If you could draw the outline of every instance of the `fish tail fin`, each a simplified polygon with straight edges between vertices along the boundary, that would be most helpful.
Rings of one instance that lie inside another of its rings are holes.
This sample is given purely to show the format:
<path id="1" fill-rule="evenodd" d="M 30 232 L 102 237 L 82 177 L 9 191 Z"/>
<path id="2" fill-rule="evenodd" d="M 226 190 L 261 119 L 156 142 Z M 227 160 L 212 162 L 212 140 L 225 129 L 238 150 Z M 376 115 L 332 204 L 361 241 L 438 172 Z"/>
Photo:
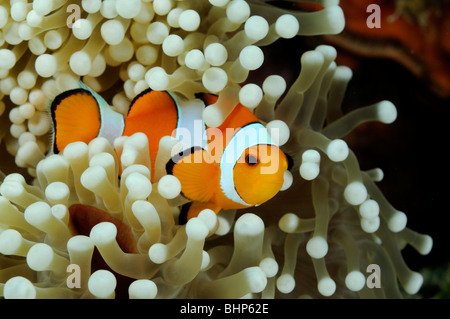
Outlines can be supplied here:
<path id="1" fill-rule="evenodd" d="M 100 112 L 98 103 L 96 99 L 93 95 L 90 90 L 82 87 L 66 91 L 56 96 L 51 105 L 50 110 L 52 122 L 53 134 L 53 146 L 52 150 L 56 154 L 63 150 L 68 144 L 77 141 L 81 141 L 87 143 L 98 136 L 101 124 Z"/>

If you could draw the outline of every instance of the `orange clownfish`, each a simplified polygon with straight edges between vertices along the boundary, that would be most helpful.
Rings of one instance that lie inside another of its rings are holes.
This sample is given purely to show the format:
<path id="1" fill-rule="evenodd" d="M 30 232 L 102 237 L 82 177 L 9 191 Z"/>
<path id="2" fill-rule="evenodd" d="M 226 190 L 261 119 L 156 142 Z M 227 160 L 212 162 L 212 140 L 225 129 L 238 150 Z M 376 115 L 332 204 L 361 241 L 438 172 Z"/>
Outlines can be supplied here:
<path id="1" fill-rule="evenodd" d="M 144 132 L 148 138 L 150 156 L 153 172 L 160 139 L 165 136 L 173 136 L 180 141 L 182 151 L 171 158 L 166 166 L 166 172 L 175 176 L 180 182 L 182 195 L 191 202 L 187 214 L 187 219 L 197 216 L 203 209 L 211 209 L 217 213 L 221 210 L 246 208 L 262 204 L 276 195 L 283 185 L 285 172 L 288 168 L 288 158 L 272 141 L 266 129 L 251 112 L 241 104 L 237 104 L 231 113 L 218 128 L 207 127 L 202 118 L 203 111 L 207 106 L 215 103 L 218 97 L 210 94 L 198 94 L 194 100 L 188 100 L 176 93 L 165 91 L 145 90 L 134 98 L 126 116 L 113 110 L 101 96 L 81 82 L 80 87 L 59 94 L 53 101 L 50 108 L 53 127 L 53 153 L 60 153 L 70 142 L 81 141 L 88 143 L 96 137 L 104 137 L 111 142 L 119 136 L 130 136 L 138 132 Z"/>

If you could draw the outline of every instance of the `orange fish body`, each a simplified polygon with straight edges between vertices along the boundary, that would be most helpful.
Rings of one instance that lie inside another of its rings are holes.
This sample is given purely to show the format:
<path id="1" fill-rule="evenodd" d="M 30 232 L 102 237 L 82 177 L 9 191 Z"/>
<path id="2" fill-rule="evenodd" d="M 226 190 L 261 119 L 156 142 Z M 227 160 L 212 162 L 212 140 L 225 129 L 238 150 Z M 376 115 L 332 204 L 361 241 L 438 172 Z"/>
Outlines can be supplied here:
<path id="1" fill-rule="evenodd" d="M 171 159 L 166 166 L 166 172 L 175 176 L 180 181 L 182 195 L 192 202 L 187 213 L 187 219 L 197 216 L 200 211 L 207 208 L 211 209 L 217 213 L 221 210 L 245 208 L 261 204 L 273 197 L 283 185 L 284 175 L 288 165 L 286 156 L 271 140 L 265 128 L 247 108 L 238 104 L 222 124 L 216 128 L 207 127 L 202 118 L 204 108 L 216 102 L 217 96 L 209 94 L 199 94 L 195 100 L 188 100 L 172 92 L 163 91 L 145 90 L 133 99 L 126 117 L 114 111 L 100 95 L 82 83 L 79 88 L 61 93 L 52 101 L 51 110 L 54 137 L 53 142 L 53 153 L 60 153 L 70 142 L 81 141 L 88 143 L 96 137 L 102 136 L 113 142 L 115 138 L 122 136 L 130 136 L 138 132 L 145 133 L 148 138 L 152 172 L 158 151 L 160 139 L 165 136 L 173 136 L 180 141 L 182 151 Z"/>

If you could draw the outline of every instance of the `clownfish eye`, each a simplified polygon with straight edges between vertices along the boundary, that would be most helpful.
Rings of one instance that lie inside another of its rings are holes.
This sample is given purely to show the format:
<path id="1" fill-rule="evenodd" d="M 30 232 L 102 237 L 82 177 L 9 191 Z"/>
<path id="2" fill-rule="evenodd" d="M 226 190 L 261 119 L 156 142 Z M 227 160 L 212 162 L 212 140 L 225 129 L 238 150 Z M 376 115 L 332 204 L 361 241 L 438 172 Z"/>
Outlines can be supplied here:
<path id="1" fill-rule="evenodd" d="M 251 154 L 247 154 L 245 157 L 245 160 L 246 164 L 251 165 L 249 166 L 253 166 L 257 164 L 258 164 L 258 158 L 255 156 Z"/>

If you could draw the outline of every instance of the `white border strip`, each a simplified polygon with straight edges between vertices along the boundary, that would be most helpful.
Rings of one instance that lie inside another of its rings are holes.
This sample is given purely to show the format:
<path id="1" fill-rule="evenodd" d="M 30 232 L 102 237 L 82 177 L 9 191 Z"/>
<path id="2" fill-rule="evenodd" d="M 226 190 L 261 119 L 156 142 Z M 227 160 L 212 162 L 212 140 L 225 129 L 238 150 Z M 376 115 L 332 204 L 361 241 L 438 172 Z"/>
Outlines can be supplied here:
<path id="1" fill-rule="evenodd" d="M 196 147 L 200 147 L 206 150 L 207 142 L 206 129 L 205 124 L 202 120 L 202 116 L 205 106 L 203 102 L 197 99 L 191 100 L 187 100 L 172 92 L 169 93 L 175 102 L 177 108 L 178 116 L 177 128 L 176 129 L 175 138 L 179 140 L 182 146 L 182 151 Z"/>
<path id="2" fill-rule="evenodd" d="M 84 83 L 80 81 L 80 87 L 90 92 L 96 100 L 98 104 L 100 113 L 100 128 L 99 132 L 98 137 L 103 137 L 107 139 L 112 145 L 115 139 L 123 135 L 124 127 L 124 116 L 120 113 L 114 111 L 108 103 L 96 92 Z"/>
<path id="3" fill-rule="evenodd" d="M 226 197 L 235 202 L 247 206 L 251 206 L 251 204 L 246 203 L 238 194 L 235 188 L 233 172 L 235 164 L 247 148 L 261 144 L 274 145 L 265 127 L 260 123 L 251 123 L 238 130 L 231 139 L 225 148 L 220 161 L 221 176 L 220 177 L 220 185 Z"/>

